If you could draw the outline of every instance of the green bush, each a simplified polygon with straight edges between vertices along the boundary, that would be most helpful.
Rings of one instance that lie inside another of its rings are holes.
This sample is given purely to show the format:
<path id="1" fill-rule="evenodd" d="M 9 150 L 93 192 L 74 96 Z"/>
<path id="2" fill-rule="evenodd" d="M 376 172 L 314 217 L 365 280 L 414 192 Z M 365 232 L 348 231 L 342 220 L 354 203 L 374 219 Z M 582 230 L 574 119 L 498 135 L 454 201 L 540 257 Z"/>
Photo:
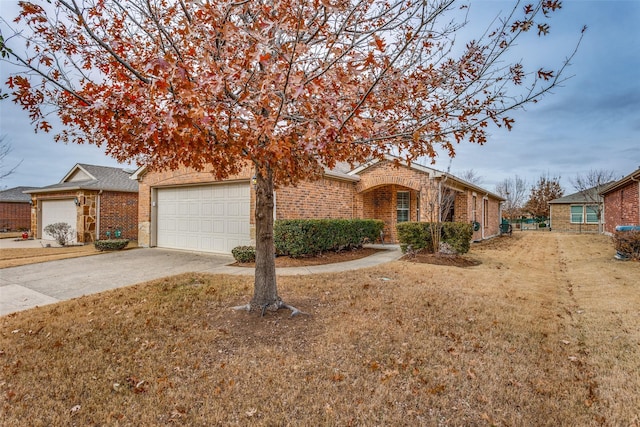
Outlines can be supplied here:
<path id="1" fill-rule="evenodd" d="M 100 251 L 107 251 L 122 250 L 128 245 L 129 241 L 128 239 L 109 239 L 105 240 L 98 240 L 94 242 L 95 248 Z"/>
<path id="2" fill-rule="evenodd" d="M 361 247 L 366 240 L 373 242 L 379 237 L 384 225 L 383 221 L 377 220 L 349 219 L 297 219 L 295 220 L 279 220 L 275 222 L 274 231 L 275 250 L 278 255 L 287 255 L 293 257 L 312 256 L 328 251 L 337 251 Z"/>
<path id="3" fill-rule="evenodd" d="M 255 262 L 256 254 L 255 247 L 251 246 L 239 246 L 232 249 L 232 255 L 236 261 L 242 263 L 246 263 Z"/>
<path id="4" fill-rule="evenodd" d="M 459 222 L 446 222 L 442 224 L 442 235 L 441 240 L 446 243 L 449 244 L 454 251 L 459 254 L 469 253 L 471 241 L 473 234 L 472 224 Z"/>
<path id="5" fill-rule="evenodd" d="M 419 251 L 425 249 L 431 251 L 432 247 L 432 238 L 431 231 L 429 227 L 430 223 L 420 222 L 403 222 L 397 224 L 398 241 L 400 242 L 401 251 L 406 252 L 409 246 L 415 251 Z"/>
<path id="6" fill-rule="evenodd" d="M 631 259 L 640 260 L 640 231 L 635 231 L 616 231 L 613 237 L 615 249 L 621 255 L 623 259 Z"/>
<path id="7" fill-rule="evenodd" d="M 397 224 L 398 238 L 402 251 L 405 252 L 410 245 L 413 251 L 427 250 L 431 252 L 433 248 L 431 231 L 432 223 L 424 222 L 405 222 Z M 432 225 L 435 227 L 440 226 L 441 242 L 448 244 L 456 253 L 461 254 L 467 253 L 470 249 L 470 244 L 473 233 L 473 227 L 471 223 L 449 222 Z"/>

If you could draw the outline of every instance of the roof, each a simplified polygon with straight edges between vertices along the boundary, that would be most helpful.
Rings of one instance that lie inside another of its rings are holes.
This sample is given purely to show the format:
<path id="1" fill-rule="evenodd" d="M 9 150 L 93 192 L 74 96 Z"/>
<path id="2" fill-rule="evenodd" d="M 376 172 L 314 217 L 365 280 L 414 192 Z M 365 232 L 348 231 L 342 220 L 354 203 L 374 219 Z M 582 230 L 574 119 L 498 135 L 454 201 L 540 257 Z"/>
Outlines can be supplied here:
<path id="1" fill-rule="evenodd" d="M 131 180 L 132 171 L 120 168 L 83 164 L 78 163 L 72 168 L 59 183 L 32 190 L 26 191 L 28 193 L 46 193 L 58 191 L 73 190 L 92 190 L 97 191 L 101 190 L 123 192 L 138 192 L 138 185 L 137 181 Z"/>
<path id="2" fill-rule="evenodd" d="M 406 167 L 408 167 L 417 171 L 425 173 L 436 178 L 444 178 L 452 181 L 464 187 L 491 197 L 501 201 L 505 201 L 504 198 L 477 185 L 461 179 L 447 172 L 445 172 L 413 162 Z M 357 167 L 348 173 L 350 175 L 354 175 L 360 173 L 379 162 L 381 160 L 375 159 Z M 389 161 L 402 161 L 401 158 L 386 154 L 385 159 Z"/>
<path id="3" fill-rule="evenodd" d="M 577 203 L 581 204 L 588 203 L 592 203 L 596 201 L 601 202 L 602 198 L 598 194 L 601 189 L 611 184 L 606 182 L 606 184 L 595 186 L 586 190 L 581 191 L 549 201 L 548 204 L 566 204 Z"/>
<path id="4" fill-rule="evenodd" d="M 31 197 L 23 192 L 33 190 L 38 187 L 34 187 L 20 186 L 1 191 L 0 192 L 0 202 L 26 203 L 28 203 L 31 201 Z"/>
<path id="5" fill-rule="evenodd" d="M 609 184 L 607 187 L 602 190 L 600 194 L 604 195 L 627 185 L 632 182 L 640 181 L 640 168 L 635 171 L 619 180 Z"/>
<path id="6" fill-rule="evenodd" d="M 375 159 L 353 168 L 346 162 L 339 162 L 331 169 L 325 166 L 324 171 L 326 176 L 347 181 L 359 182 L 360 178 L 359 173 L 367 169 L 381 160 Z M 445 177 L 465 187 L 486 195 L 488 195 L 500 201 L 506 201 L 503 197 L 488 191 L 476 185 L 463 180 L 448 173 L 415 163 L 411 163 L 408 167 L 421 172 L 427 173 L 436 177 Z M 130 176 L 131 180 L 138 180 L 146 173 L 147 167 L 142 165 Z M 389 161 L 402 160 L 398 157 L 388 155 L 384 158 Z"/>

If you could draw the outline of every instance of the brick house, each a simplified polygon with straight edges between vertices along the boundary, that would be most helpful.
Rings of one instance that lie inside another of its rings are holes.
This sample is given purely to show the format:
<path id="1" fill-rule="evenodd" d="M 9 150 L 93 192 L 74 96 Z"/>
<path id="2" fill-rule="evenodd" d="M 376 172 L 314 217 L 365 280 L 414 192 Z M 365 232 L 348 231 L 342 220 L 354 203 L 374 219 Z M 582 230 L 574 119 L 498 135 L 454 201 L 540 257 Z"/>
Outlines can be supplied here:
<path id="1" fill-rule="evenodd" d="M 620 180 L 613 183 L 608 186 L 600 193 L 604 200 L 605 223 L 604 232 L 607 234 L 611 234 L 615 231 L 615 227 L 619 225 L 640 225 L 640 168 Z"/>
<path id="2" fill-rule="evenodd" d="M 35 238 L 52 239 L 43 229 L 49 224 L 65 221 L 74 228 L 77 236 L 74 242 L 86 243 L 116 235 L 116 230 L 121 237 L 135 240 L 137 236 L 138 186 L 137 182 L 130 179 L 132 172 L 119 168 L 82 164 L 76 164 L 59 183 L 28 191 L 31 196 L 31 230 Z"/>
<path id="3" fill-rule="evenodd" d="M 31 225 L 31 198 L 25 191 L 36 189 L 36 187 L 26 187 L 22 186 L 0 191 L 0 231 L 18 231 L 29 230 Z"/>
<path id="4" fill-rule="evenodd" d="M 604 220 L 602 198 L 599 194 L 599 190 L 605 187 L 604 186 L 593 187 L 584 191 L 577 192 L 548 202 L 550 207 L 550 220 L 549 224 L 552 231 L 587 233 L 598 233 L 600 230 L 601 220 Z"/>
<path id="5" fill-rule="evenodd" d="M 281 187 L 275 190 L 275 219 L 318 218 L 368 218 L 384 220 L 384 242 L 396 242 L 396 223 L 404 221 L 427 221 L 431 218 L 433 201 L 446 199 L 450 202 L 446 212 L 437 213 L 442 219 L 475 223 L 474 241 L 499 235 L 502 198 L 483 189 L 444 172 L 416 164 L 395 166 L 396 159 L 389 156 L 386 160 L 371 162 L 352 169 L 342 163 L 331 170 L 326 170 L 322 178 L 312 182 L 301 182 L 296 186 Z M 211 252 L 230 252 L 233 247 L 251 243 L 255 233 L 254 219 L 252 214 L 255 204 L 255 195 L 252 184 L 253 170 L 248 166 L 238 174 L 216 182 L 210 173 L 184 168 L 174 171 L 157 172 L 141 168 L 131 177 L 139 181 L 138 242 L 140 246 L 162 247 Z"/>

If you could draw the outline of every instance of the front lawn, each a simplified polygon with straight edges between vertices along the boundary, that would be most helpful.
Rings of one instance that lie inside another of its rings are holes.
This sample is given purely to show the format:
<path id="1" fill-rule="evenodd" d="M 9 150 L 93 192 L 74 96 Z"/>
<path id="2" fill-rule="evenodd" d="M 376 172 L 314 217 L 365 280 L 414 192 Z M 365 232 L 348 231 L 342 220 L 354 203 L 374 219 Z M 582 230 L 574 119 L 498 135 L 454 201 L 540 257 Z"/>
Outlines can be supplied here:
<path id="1" fill-rule="evenodd" d="M 365 270 L 323 275 L 280 277 L 280 293 L 285 301 L 312 315 L 288 318 L 289 312 L 267 313 L 264 318 L 229 308 L 247 302 L 253 289 L 251 277 L 187 274 L 0 317 L 0 418 L 5 426 L 32 425 L 546 425 L 633 425 L 639 421 L 637 409 L 640 405 L 640 347 L 638 282 L 640 262 L 615 262 L 610 241 L 602 236 L 584 236 L 549 233 L 522 233 L 473 247 L 471 255 L 482 264 L 467 268 L 400 261 Z"/>

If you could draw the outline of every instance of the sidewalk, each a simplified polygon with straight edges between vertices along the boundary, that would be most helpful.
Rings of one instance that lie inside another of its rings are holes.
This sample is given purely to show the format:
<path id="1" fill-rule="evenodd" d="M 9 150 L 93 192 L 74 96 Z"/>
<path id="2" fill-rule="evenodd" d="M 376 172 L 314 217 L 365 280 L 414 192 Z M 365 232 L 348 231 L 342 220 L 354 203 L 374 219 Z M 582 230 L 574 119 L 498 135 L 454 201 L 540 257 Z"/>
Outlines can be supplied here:
<path id="1" fill-rule="evenodd" d="M 0 316 L 35 307 L 127 286 L 177 274 L 192 272 L 239 275 L 254 275 L 254 268 L 230 266 L 234 261 L 230 255 L 210 254 L 153 248 L 141 248 L 122 252 L 115 252 L 93 256 L 67 259 L 23 266 L 0 269 Z M 370 267 L 399 259 L 402 255 L 398 245 L 371 245 L 384 250 L 368 257 L 341 263 L 302 267 L 282 268 L 276 269 L 276 274 L 282 276 L 304 275 L 347 271 Z M 17 244 L 41 245 L 39 241 L 17 242 Z"/>

